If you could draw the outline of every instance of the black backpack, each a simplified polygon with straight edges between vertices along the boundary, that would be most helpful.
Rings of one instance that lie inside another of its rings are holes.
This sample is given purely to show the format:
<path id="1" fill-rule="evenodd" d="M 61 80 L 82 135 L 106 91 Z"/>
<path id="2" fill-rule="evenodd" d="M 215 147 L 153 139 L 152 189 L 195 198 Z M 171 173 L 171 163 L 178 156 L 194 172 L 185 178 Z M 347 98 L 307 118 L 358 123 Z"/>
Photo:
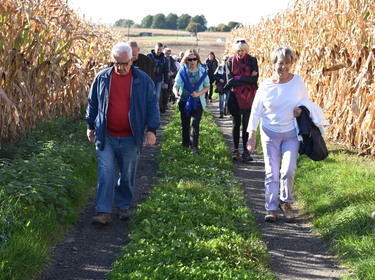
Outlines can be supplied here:
<path id="1" fill-rule="evenodd" d="M 313 160 L 318 161 L 324 160 L 328 155 L 328 150 L 325 143 L 324 139 L 321 134 L 320 130 L 313 122 L 310 117 L 310 113 L 308 109 L 304 106 L 299 106 L 302 110 L 301 116 L 297 118 L 297 122 L 299 127 L 299 135 L 301 135 L 304 141 L 300 143 L 299 153 L 300 155 L 305 154 Z"/>

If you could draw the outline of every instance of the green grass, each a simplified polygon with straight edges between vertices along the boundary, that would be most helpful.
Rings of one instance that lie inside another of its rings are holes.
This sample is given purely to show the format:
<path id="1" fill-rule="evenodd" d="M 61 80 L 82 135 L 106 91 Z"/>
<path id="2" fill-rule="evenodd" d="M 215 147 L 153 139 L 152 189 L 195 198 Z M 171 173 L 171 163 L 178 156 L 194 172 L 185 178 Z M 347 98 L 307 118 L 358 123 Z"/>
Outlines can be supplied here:
<path id="1" fill-rule="evenodd" d="M 349 267 L 350 273 L 345 279 L 375 279 L 375 219 L 371 218 L 371 213 L 375 211 L 375 163 L 371 160 L 362 158 L 344 151 L 331 150 L 328 158 L 321 162 L 315 162 L 304 156 L 299 158 L 298 167 L 295 183 L 295 191 L 303 205 L 304 209 L 311 215 L 315 230 L 320 234 L 329 245 L 332 251 L 339 255 L 342 259 L 344 264 Z"/>
<path id="2" fill-rule="evenodd" d="M 266 247 L 257 231 L 253 216 L 247 207 L 239 183 L 232 177 L 233 166 L 229 151 L 222 135 L 209 114 L 205 112 L 201 125 L 200 144 L 200 155 L 193 155 L 181 145 L 181 133 L 179 113 L 175 114 L 163 131 L 161 149 L 158 155 L 159 168 L 158 182 L 147 201 L 138 208 L 132 221 L 131 243 L 124 248 L 121 256 L 113 266 L 113 271 L 109 273 L 109 279 L 248 279 L 274 279 L 267 267 L 268 261 Z"/>
<path id="3" fill-rule="evenodd" d="M 159 167 L 157 183 L 148 200 L 138 208 L 132 220 L 131 242 L 124 249 L 108 278 L 115 279 L 274 279 L 267 267 L 268 259 L 265 246 L 256 230 L 253 217 L 247 208 L 238 182 L 233 178 L 231 157 L 224 139 L 209 114 L 205 113 L 201 128 L 200 155 L 192 155 L 180 145 L 180 122 L 178 114 L 174 115 L 163 132 L 161 149 L 158 157 Z M 15 145 L 2 147 L 0 151 L 0 279 L 31 279 L 40 272 L 50 256 L 52 246 L 63 238 L 63 233 L 73 225 L 86 197 L 92 194 L 89 189 L 96 184 L 96 156 L 94 148 L 86 139 L 84 122 L 65 118 L 43 124 L 33 131 L 26 133 L 24 140 Z M 294 191 L 300 204 L 311 217 L 315 229 L 350 271 L 346 279 L 375 279 L 375 219 L 370 218 L 375 209 L 375 164 L 373 160 L 362 158 L 345 151 L 331 148 L 329 157 L 321 162 L 315 162 L 304 156 L 299 157 Z"/>
<path id="4" fill-rule="evenodd" d="M 6 145 L 0 151 L 0 279 L 27 279 L 41 271 L 51 252 L 51 246 L 63 238 L 63 232 L 77 220 L 77 213 L 81 210 L 86 198 L 91 193 L 87 190 L 96 183 L 96 156 L 94 146 L 88 142 L 85 136 L 85 124 L 82 116 L 81 121 L 62 118 L 55 121 L 41 124 L 37 129 L 27 132 L 25 138 L 16 145 Z"/>

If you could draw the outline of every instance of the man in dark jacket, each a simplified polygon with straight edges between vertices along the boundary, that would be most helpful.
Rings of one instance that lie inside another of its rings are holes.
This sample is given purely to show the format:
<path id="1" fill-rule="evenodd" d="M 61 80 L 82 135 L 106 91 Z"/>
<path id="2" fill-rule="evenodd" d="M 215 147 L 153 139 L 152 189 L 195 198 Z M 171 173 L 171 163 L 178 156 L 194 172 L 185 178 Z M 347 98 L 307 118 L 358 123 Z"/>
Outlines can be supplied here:
<path id="1" fill-rule="evenodd" d="M 174 95 L 172 91 L 173 86 L 174 84 L 174 80 L 176 76 L 177 72 L 177 68 L 175 64 L 175 60 L 172 58 L 171 53 L 171 49 L 167 48 L 163 50 L 167 63 L 169 79 L 168 87 L 161 90 L 160 101 L 159 99 L 160 105 L 160 112 L 164 114 L 167 108 L 167 105 L 171 95 Z"/>
<path id="2" fill-rule="evenodd" d="M 133 58 L 132 56 L 133 66 L 137 67 L 141 70 L 148 74 L 151 79 L 155 78 L 154 77 L 154 70 L 153 61 L 147 56 L 141 53 L 140 52 L 140 48 L 136 42 L 134 41 L 128 41 L 127 44 L 132 48 L 132 52 Z"/>
<path id="3" fill-rule="evenodd" d="M 95 144 L 98 157 L 98 181 L 96 197 L 96 210 L 98 215 L 93 218 L 93 222 L 103 224 L 110 223 L 112 219 L 111 215 L 113 198 L 115 197 L 115 205 L 118 209 L 119 219 L 128 219 L 131 213 L 129 209 L 134 190 L 136 172 L 143 143 L 147 146 L 155 145 L 156 139 L 156 130 L 159 125 L 159 108 L 153 82 L 146 73 L 132 66 L 132 48 L 125 43 L 118 43 L 113 47 L 111 57 L 114 65 L 101 71 L 96 76 L 90 90 L 86 112 L 87 134 L 88 140 Z"/>
<path id="4" fill-rule="evenodd" d="M 164 47 L 162 43 L 157 43 L 154 50 L 150 50 L 152 51 L 146 55 L 153 61 L 154 67 L 154 79 L 155 88 L 158 100 L 159 102 L 161 89 L 164 88 L 164 89 L 168 88 L 169 76 L 169 70 L 168 68 L 166 59 L 163 52 Z"/>

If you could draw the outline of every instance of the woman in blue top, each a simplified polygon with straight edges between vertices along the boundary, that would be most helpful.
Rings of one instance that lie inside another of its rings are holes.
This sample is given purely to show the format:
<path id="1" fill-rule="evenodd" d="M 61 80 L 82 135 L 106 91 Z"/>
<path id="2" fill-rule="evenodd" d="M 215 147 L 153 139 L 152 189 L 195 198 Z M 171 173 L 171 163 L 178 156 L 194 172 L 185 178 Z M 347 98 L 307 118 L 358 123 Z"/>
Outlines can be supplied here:
<path id="1" fill-rule="evenodd" d="M 199 126 L 203 111 L 204 111 L 206 104 L 204 96 L 206 92 L 210 89 L 210 82 L 205 68 L 201 63 L 199 54 L 193 49 L 189 49 L 185 53 L 181 61 L 181 68 L 176 77 L 173 92 L 178 99 L 178 104 L 181 116 L 182 134 L 182 144 L 183 146 L 191 149 L 191 153 L 195 154 L 198 153 Z"/>

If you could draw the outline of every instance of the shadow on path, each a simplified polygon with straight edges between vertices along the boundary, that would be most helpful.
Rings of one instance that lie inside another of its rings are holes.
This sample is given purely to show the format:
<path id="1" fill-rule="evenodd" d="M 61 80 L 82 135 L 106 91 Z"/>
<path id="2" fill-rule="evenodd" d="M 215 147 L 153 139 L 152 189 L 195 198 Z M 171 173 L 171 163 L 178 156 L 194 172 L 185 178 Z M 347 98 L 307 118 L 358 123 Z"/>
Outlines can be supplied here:
<path id="1" fill-rule="evenodd" d="M 344 274 L 343 270 L 338 266 L 335 257 L 329 254 L 327 249 L 317 235 L 313 233 L 313 229 L 307 218 L 296 210 L 297 219 L 295 223 L 286 223 L 283 218 L 282 212 L 278 210 L 278 221 L 275 223 L 268 223 L 264 222 L 265 209 L 264 206 L 264 167 L 263 156 L 256 153 L 252 154 L 254 161 L 246 163 L 238 162 L 234 162 L 234 174 L 242 184 L 246 197 L 247 203 L 252 212 L 255 216 L 258 227 L 263 236 L 268 249 L 271 261 L 270 267 L 272 271 L 278 279 L 293 280 L 303 280 L 320 279 L 325 280 L 340 279 Z M 214 117 L 216 123 L 221 130 L 230 149 L 233 150 L 233 142 L 231 134 L 232 124 L 232 120 L 229 115 L 221 119 L 219 117 L 219 105 L 216 100 L 212 103 L 208 104 L 208 109 Z M 242 153 L 242 140 L 240 140 L 240 153 Z"/>

